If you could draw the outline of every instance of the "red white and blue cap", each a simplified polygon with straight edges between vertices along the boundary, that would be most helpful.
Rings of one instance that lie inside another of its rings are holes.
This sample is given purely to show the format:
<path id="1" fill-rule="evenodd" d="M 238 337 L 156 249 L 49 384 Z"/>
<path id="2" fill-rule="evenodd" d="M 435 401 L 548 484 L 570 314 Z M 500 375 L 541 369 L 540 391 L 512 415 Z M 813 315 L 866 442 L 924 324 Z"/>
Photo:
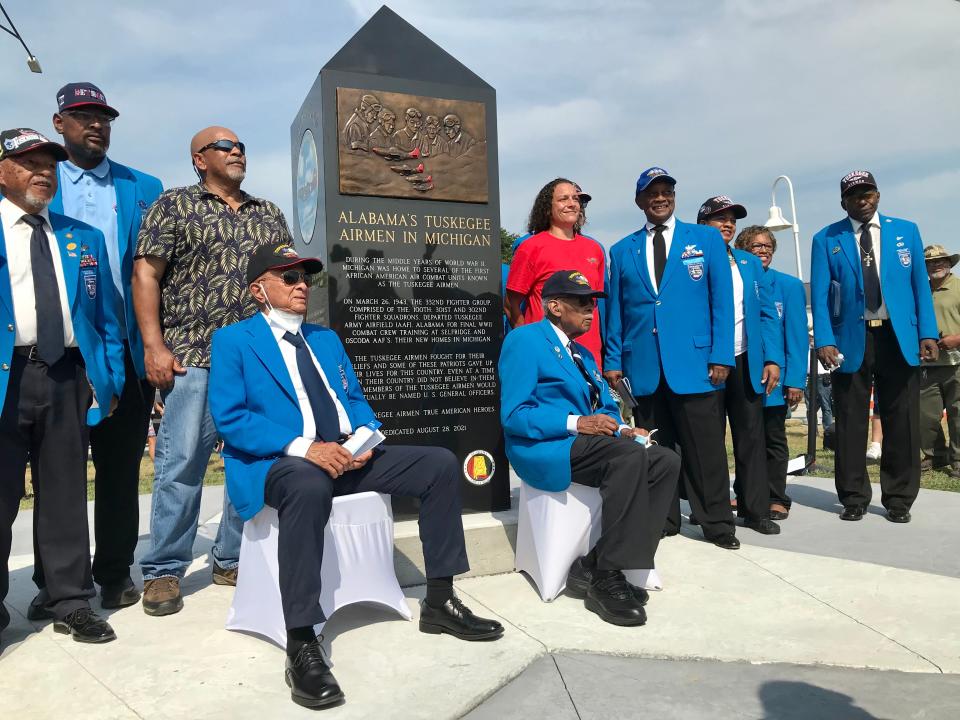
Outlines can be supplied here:
<path id="1" fill-rule="evenodd" d="M 304 273 L 311 274 L 322 272 L 324 266 L 320 259 L 312 257 L 300 257 L 290 242 L 278 242 L 259 246 L 252 251 L 249 257 L 246 276 L 248 283 L 252 283 L 263 274 L 270 270 L 283 270 L 302 265 Z"/>
<path id="2" fill-rule="evenodd" d="M 114 118 L 119 117 L 119 112 L 108 104 L 105 96 L 99 88 L 91 83 L 83 82 L 70 83 L 61 88 L 57 93 L 58 112 L 86 106 L 99 107 Z"/>
<path id="3" fill-rule="evenodd" d="M 742 219 L 747 216 L 747 212 L 744 206 L 736 203 L 730 198 L 724 195 L 719 195 L 707 199 L 701 206 L 698 212 L 697 219 L 698 224 L 708 217 L 725 210 L 732 210 L 736 219 Z"/>
<path id="4" fill-rule="evenodd" d="M 660 167 L 651 167 L 644 171 L 637 180 L 636 189 L 637 195 L 653 182 L 659 180 L 663 180 L 675 185 L 676 181 L 666 170 Z"/>
<path id="5" fill-rule="evenodd" d="M 69 159 L 67 153 L 62 145 L 50 140 L 40 133 L 30 128 L 12 128 L 12 129 L 0 131 L 0 160 L 10 157 L 41 149 L 45 149 L 51 152 L 58 162 Z"/>

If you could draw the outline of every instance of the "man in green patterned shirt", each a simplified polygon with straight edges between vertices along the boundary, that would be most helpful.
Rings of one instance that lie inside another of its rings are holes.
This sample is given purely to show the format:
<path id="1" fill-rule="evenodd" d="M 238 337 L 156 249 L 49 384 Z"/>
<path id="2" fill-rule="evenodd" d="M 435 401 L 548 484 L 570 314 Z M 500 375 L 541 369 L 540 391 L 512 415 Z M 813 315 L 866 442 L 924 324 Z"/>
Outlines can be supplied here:
<path id="1" fill-rule="evenodd" d="M 960 280 L 950 271 L 960 260 L 960 254 L 949 254 L 942 245 L 932 245 L 925 248 L 924 253 L 927 271 L 931 286 L 934 306 L 940 337 L 938 342 L 940 353 L 937 361 L 924 361 L 921 376 L 920 416 L 921 430 L 922 470 L 928 470 L 936 466 L 948 466 L 948 473 L 955 478 L 960 478 Z M 949 440 L 948 446 L 940 421 L 946 409 Z"/>
<path id="2" fill-rule="evenodd" d="M 192 162 L 201 182 L 192 186 L 172 189 L 162 193 L 146 214 L 140 230 L 132 285 L 136 315 L 143 339 L 147 379 L 162 392 L 165 410 L 157 436 L 151 524 L 151 548 L 141 560 L 144 580 L 143 609 L 149 616 L 177 613 L 183 605 L 179 584 L 193 558 L 203 479 L 217 436 L 207 401 L 211 338 L 214 331 L 253 315 L 258 309 L 246 289 L 246 262 L 253 249 L 262 244 L 293 241 L 283 214 L 275 204 L 249 195 L 240 188 L 246 173 L 245 146 L 229 128 L 211 127 L 197 133 L 191 143 Z M 213 550 L 213 583 L 235 586 L 242 524 L 225 492 L 223 513 Z"/>

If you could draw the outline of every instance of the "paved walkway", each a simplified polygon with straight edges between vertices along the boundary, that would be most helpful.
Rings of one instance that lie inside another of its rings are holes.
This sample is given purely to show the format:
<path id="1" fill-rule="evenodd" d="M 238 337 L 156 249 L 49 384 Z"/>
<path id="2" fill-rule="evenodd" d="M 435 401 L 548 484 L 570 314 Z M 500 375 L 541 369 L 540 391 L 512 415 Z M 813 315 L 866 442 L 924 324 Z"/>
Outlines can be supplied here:
<path id="1" fill-rule="evenodd" d="M 471 644 L 417 633 L 416 625 L 374 608 L 353 606 L 336 613 L 325 630 L 336 672 L 348 703 L 324 713 L 331 718 L 494 718 L 693 718 L 950 718 L 960 718 L 960 526 L 941 521 L 960 513 L 960 495 L 923 490 L 910 525 L 895 525 L 873 512 L 858 524 L 838 521 L 828 480 L 802 478 L 790 487 L 796 503 L 780 537 L 766 538 L 741 528 L 742 550 L 724 552 L 700 540 L 698 529 L 687 529 L 662 544 L 657 566 L 666 588 L 651 598 L 646 627 L 625 629 L 607 625 L 583 609 L 582 602 L 563 596 L 548 604 L 540 602 L 525 577 L 514 573 L 458 581 L 458 591 L 475 610 L 498 616 L 508 627 L 500 642 Z M 147 618 L 137 606 L 109 614 L 120 640 L 104 646 L 83 646 L 53 632 L 49 624 L 32 625 L 23 616 L 33 592 L 29 554 L 15 555 L 8 606 L 14 616 L 0 659 L 0 708 L 3 717 L 22 718 L 307 717 L 309 712 L 291 704 L 282 676 L 283 651 L 257 638 L 223 630 L 231 589 L 211 585 L 207 556 L 213 525 L 204 528 L 185 587 L 185 610 L 167 618 Z M 422 587 L 406 591 L 414 613 Z M 215 489 L 207 488 L 209 508 L 215 509 Z"/>

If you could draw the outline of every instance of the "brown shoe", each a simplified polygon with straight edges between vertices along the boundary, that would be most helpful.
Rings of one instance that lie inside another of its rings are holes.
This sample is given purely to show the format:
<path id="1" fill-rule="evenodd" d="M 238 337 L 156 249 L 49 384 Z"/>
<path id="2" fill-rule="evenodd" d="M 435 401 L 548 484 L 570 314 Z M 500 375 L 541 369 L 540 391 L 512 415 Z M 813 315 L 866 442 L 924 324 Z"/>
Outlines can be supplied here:
<path id="1" fill-rule="evenodd" d="M 145 580 L 144 585 L 142 604 L 145 613 L 152 616 L 161 616 L 173 614 L 178 612 L 184 607 L 178 578 L 174 576 L 161 576 L 161 577 L 149 580 Z"/>
<path id="2" fill-rule="evenodd" d="M 235 587 L 237 583 L 238 570 L 237 566 L 231 569 L 224 569 L 214 563 L 213 565 L 212 578 L 214 585 L 231 586 Z"/>

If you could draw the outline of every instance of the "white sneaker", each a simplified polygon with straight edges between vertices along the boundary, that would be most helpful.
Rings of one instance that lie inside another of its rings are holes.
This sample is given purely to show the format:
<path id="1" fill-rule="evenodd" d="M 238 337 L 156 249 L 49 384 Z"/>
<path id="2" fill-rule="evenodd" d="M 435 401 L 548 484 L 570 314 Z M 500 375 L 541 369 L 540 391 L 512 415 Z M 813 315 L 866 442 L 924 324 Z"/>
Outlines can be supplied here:
<path id="1" fill-rule="evenodd" d="M 866 452 L 866 458 L 868 461 L 875 462 L 879 461 L 881 457 L 881 444 L 877 442 L 871 442 Z"/>

